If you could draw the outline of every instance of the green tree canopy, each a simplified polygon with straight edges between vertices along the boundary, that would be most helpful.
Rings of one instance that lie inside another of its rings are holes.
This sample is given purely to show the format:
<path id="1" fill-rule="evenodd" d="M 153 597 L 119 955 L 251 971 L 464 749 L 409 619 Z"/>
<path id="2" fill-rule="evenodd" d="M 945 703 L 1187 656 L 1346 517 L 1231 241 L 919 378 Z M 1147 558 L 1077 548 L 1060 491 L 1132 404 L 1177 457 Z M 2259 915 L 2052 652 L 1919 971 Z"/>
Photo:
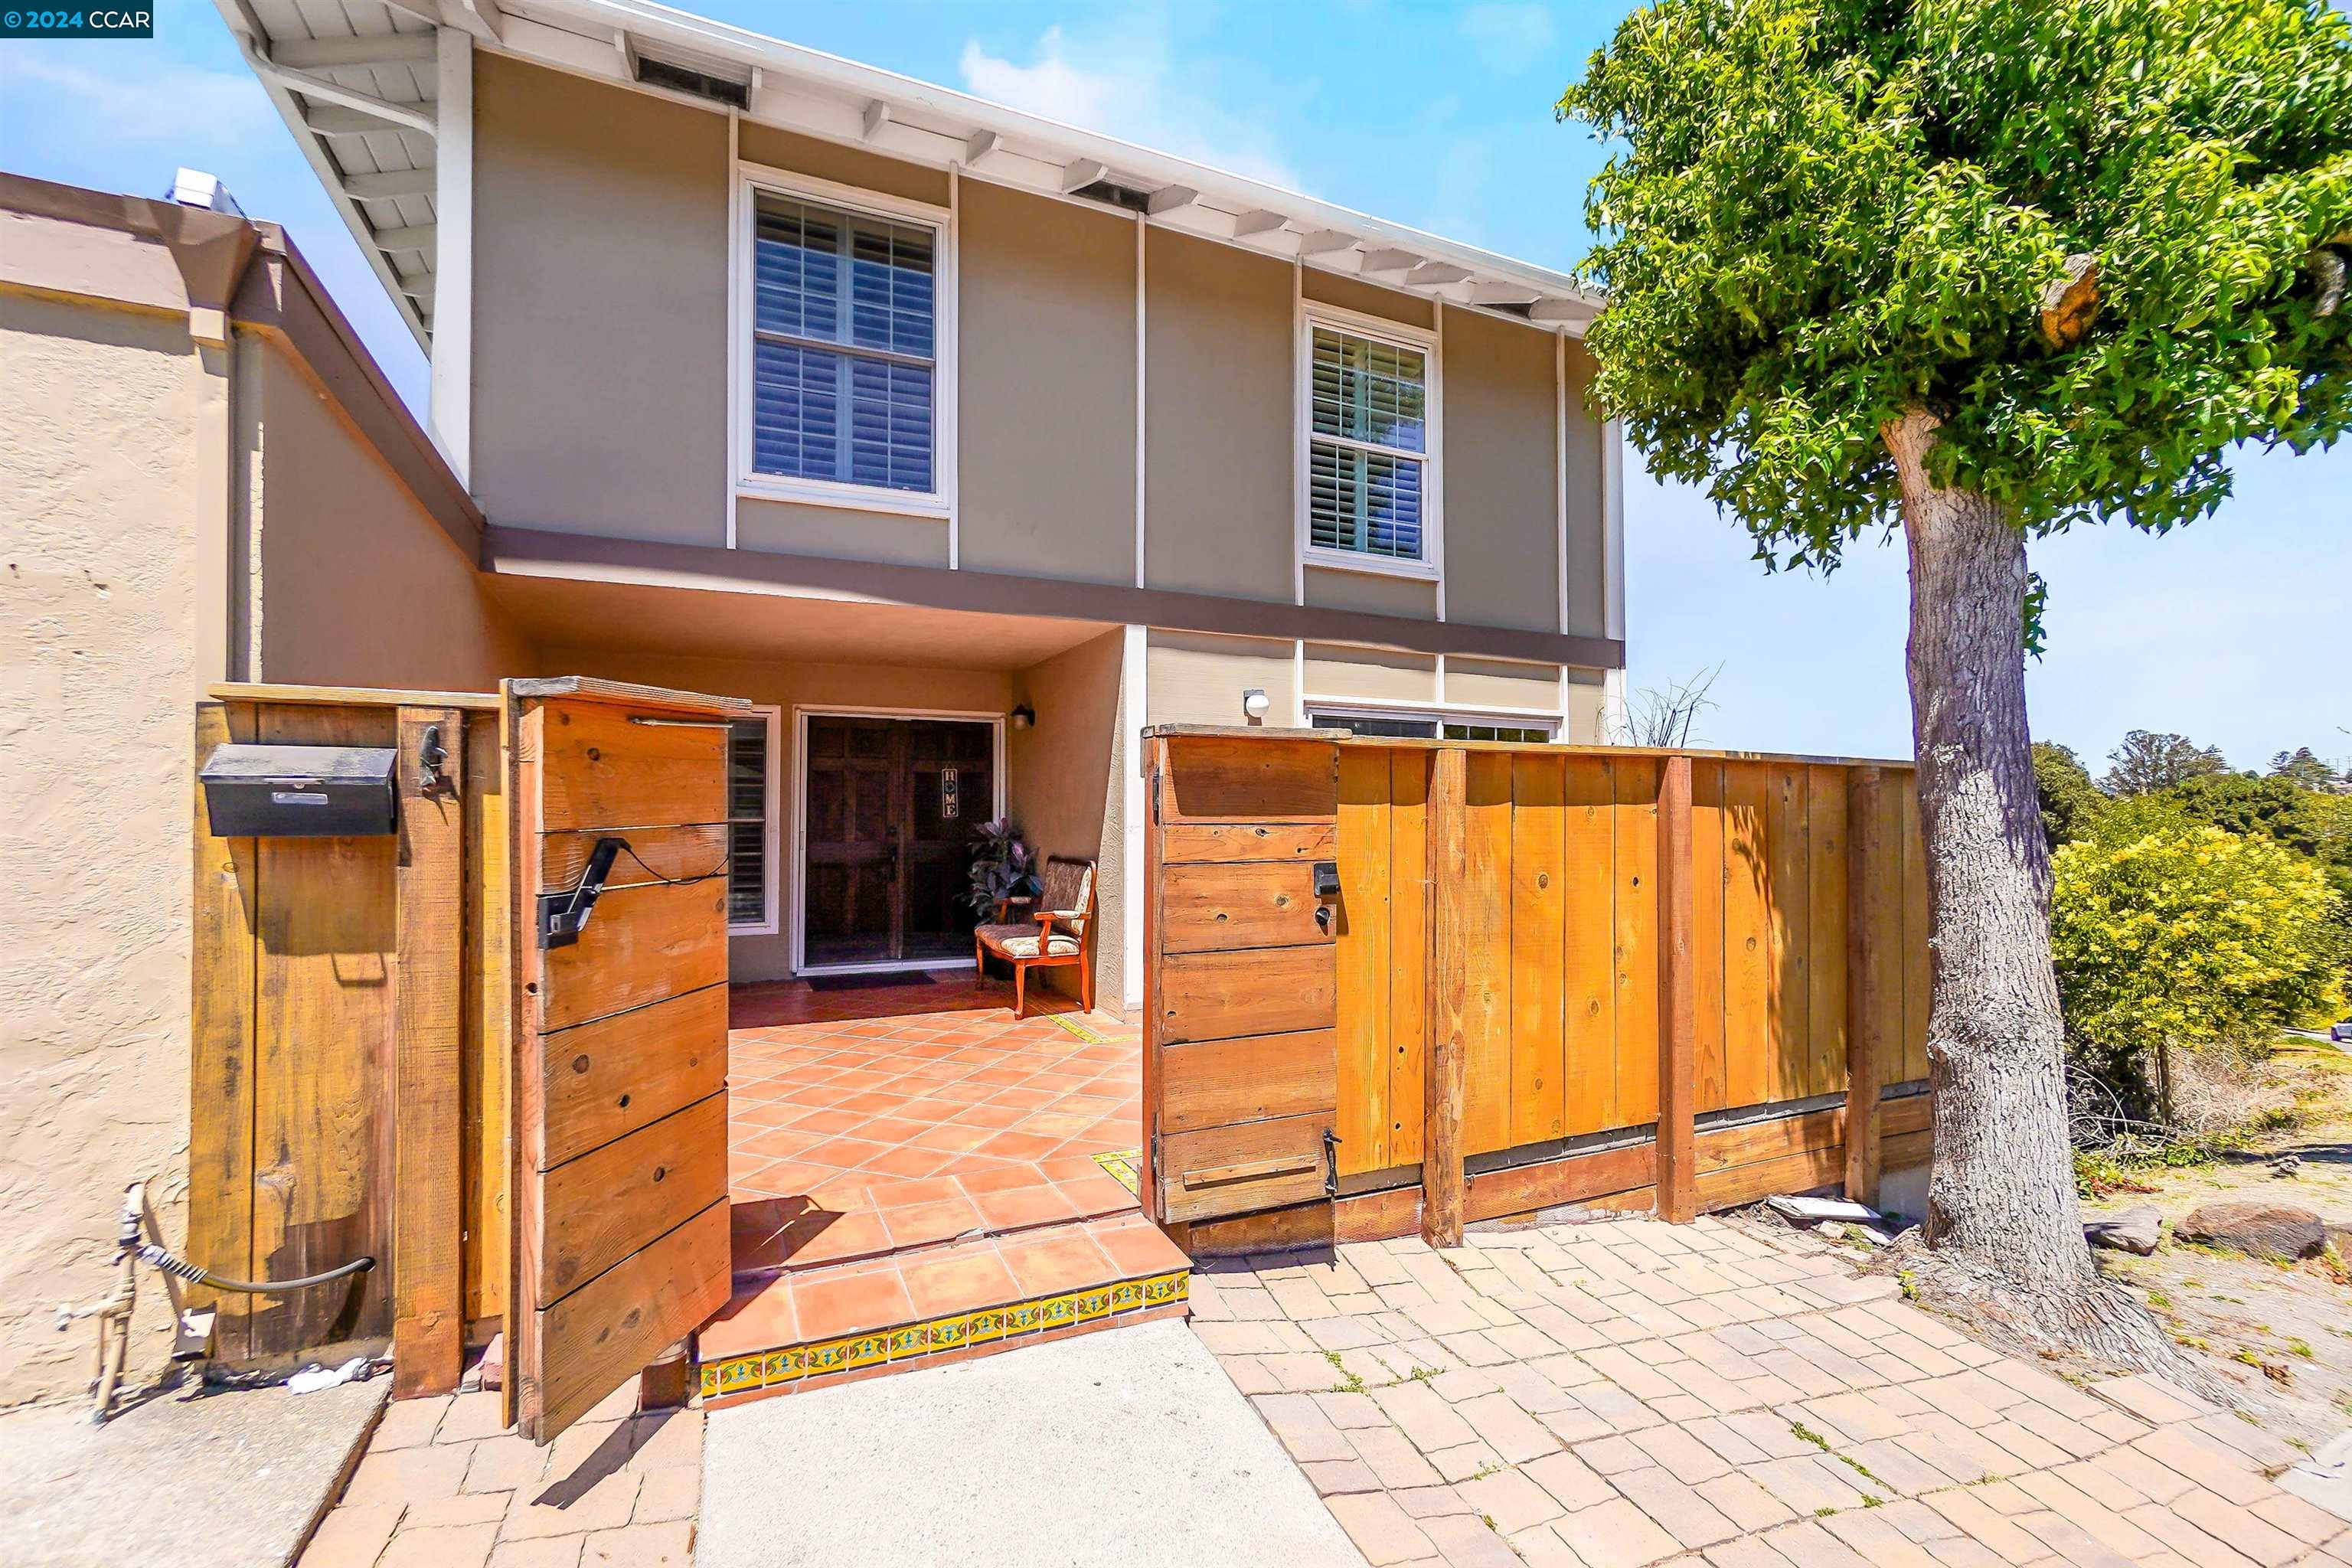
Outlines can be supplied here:
<path id="1" fill-rule="evenodd" d="M 2038 742 L 2031 748 L 2036 787 L 2045 837 L 2052 848 L 2089 836 L 2102 809 L 2108 804 L 2075 752 L 2061 743 Z"/>
<path id="2" fill-rule="evenodd" d="M 1747 526 L 1769 563 L 1833 565 L 1844 542 L 1891 518 L 1899 491 L 1880 426 L 1916 405 L 1940 418 L 1934 479 L 1997 500 L 2031 535 L 2110 516 L 2158 531 L 2208 512 L 2231 488 L 2221 452 L 2236 441 L 2326 444 L 2352 419 L 2352 305 L 2336 309 L 2345 245 L 2352 244 L 2352 45 L 2346 17 L 2317 0 L 1672 0 L 1633 13 L 1558 109 L 1624 142 L 1587 193 L 1587 218 L 1602 238 L 1584 265 L 1611 300 L 1587 337 L 1601 366 L 1594 388 L 1663 475 L 1700 483 Z"/>
<path id="3" fill-rule="evenodd" d="M 2122 796 L 2139 795 L 2168 790 L 2192 778 L 2227 773 L 2227 764 L 2219 748 L 2199 747 L 2181 734 L 2133 730 L 2109 756 L 2110 769 L 2101 784 L 2109 794 Z"/>
<path id="4" fill-rule="evenodd" d="M 2344 941 L 2336 895 L 2313 862 L 2263 837 L 2241 837 L 2212 827 L 2175 826 L 2126 839 L 2069 843 L 2053 857 L 2053 949 L 2068 1032 L 2112 1055 L 2126 1055 L 2161 1041 L 2194 1045 L 2273 1030 L 2340 1004 Z"/>
<path id="5" fill-rule="evenodd" d="M 2330 763 L 2316 755 L 2307 747 L 2300 747 L 2292 752 L 2283 752 L 2274 754 L 2269 776 L 2285 779 L 2304 788 L 2323 791 L 2338 789 L 2347 780 Z"/>

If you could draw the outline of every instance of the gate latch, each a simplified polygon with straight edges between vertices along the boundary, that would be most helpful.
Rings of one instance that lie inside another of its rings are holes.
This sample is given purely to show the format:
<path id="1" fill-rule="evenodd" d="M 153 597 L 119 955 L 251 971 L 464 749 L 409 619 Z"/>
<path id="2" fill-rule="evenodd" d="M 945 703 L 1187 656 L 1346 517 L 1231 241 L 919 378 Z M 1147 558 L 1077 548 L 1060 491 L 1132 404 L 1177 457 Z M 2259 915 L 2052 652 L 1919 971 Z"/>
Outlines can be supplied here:
<path id="1" fill-rule="evenodd" d="M 575 944 L 604 888 L 618 851 L 627 847 L 625 839 L 610 836 L 598 838 L 579 880 L 572 888 L 540 893 L 538 902 L 540 947 L 543 950 Z"/>

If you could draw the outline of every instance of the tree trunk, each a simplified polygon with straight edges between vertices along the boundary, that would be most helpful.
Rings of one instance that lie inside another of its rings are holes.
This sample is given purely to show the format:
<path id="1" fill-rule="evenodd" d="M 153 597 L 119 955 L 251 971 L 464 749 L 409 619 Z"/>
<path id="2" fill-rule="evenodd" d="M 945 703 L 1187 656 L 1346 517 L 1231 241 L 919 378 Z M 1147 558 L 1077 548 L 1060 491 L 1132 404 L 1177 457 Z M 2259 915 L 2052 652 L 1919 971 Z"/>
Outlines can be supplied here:
<path id="1" fill-rule="evenodd" d="M 1948 1294 L 1966 1297 L 1976 1321 L 2042 1347 L 2063 1347 L 2128 1366 L 2173 1373 L 2210 1393 L 2213 1380 L 2188 1364 L 2135 1298 L 2099 1276 L 2084 1239 L 2073 1173 L 2063 1077 L 2063 1034 L 2048 931 L 2053 871 L 2035 792 L 2024 691 L 2024 604 L 2029 584 L 2023 536 L 2001 505 L 1982 494 L 1935 486 L 1927 465 L 1938 421 L 1916 409 L 1881 430 L 1897 466 L 1912 584 L 1908 673 L 1929 899 L 1932 980 L 1927 1052 L 1936 1113 L 1926 1239 Z"/>
<path id="2" fill-rule="evenodd" d="M 1935 487 L 1926 466 L 1937 422 L 1916 410 L 1884 429 L 1900 473 L 1912 584 L 1908 668 L 1934 952 L 1927 1060 L 1937 1100 L 1935 1155 L 1925 1234 L 1930 1247 L 1959 1251 L 2026 1286 L 2060 1290 L 2092 1273 L 2073 1179 L 2063 1079 L 2063 1029 L 2048 935 L 2051 867 L 2034 786 L 2023 683 L 2023 605 L 2029 582 L 2022 535 L 2000 505 L 1979 494 Z"/>

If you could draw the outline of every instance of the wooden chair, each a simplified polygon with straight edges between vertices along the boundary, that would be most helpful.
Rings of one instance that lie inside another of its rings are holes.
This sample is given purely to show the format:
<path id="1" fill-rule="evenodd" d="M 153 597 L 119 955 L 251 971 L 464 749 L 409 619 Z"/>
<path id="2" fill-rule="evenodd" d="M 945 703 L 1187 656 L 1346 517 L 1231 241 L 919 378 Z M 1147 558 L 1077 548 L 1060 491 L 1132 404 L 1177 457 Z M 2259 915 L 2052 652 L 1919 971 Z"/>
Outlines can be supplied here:
<path id="1" fill-rule="evenodd" d="M 1007 903 L 998 904 L 999 923 L 982 924 L 975 929 L 976 959 L 983 965 L 990 952 L 1005 959 L 1013 965 L 1016 1018 L 1025 1017 L 1026 972 L 1033 967 L 1079 965 L 1082 1007 L 1091 1012 L 1095 997 L 1095 977 L 1086 952 L 1087 939 L 1096 909 L 1094 861 L 1057 856 L 1049 858 L 1043 879 L 1043 891 L 1027 924 L 1005 921 Z"/>

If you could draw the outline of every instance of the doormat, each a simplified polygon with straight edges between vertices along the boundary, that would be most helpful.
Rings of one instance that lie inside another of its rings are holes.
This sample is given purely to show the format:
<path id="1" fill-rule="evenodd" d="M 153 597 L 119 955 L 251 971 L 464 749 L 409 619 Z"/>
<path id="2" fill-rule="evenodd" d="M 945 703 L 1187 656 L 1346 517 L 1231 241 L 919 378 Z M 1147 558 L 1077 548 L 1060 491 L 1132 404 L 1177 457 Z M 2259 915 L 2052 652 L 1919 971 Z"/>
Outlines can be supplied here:
<path id="1" fill-rule="evenodd" d="M 1139 1149 L 1102 1152 L 1092 1156 L 1098 1166 L 1116 1180 L 1132 1194 L 1139 1195 L 1139 1180 L 1137 1168 L 1141 1155 Z"/>
<path id="2" fill-rule="evenodd" d="M 807 982 L 812 991 L 822 992 L 928 986 L 936 984 L 929 973 L 918 970 L 883 973 L 845 973 L 809 976 Z"/>

